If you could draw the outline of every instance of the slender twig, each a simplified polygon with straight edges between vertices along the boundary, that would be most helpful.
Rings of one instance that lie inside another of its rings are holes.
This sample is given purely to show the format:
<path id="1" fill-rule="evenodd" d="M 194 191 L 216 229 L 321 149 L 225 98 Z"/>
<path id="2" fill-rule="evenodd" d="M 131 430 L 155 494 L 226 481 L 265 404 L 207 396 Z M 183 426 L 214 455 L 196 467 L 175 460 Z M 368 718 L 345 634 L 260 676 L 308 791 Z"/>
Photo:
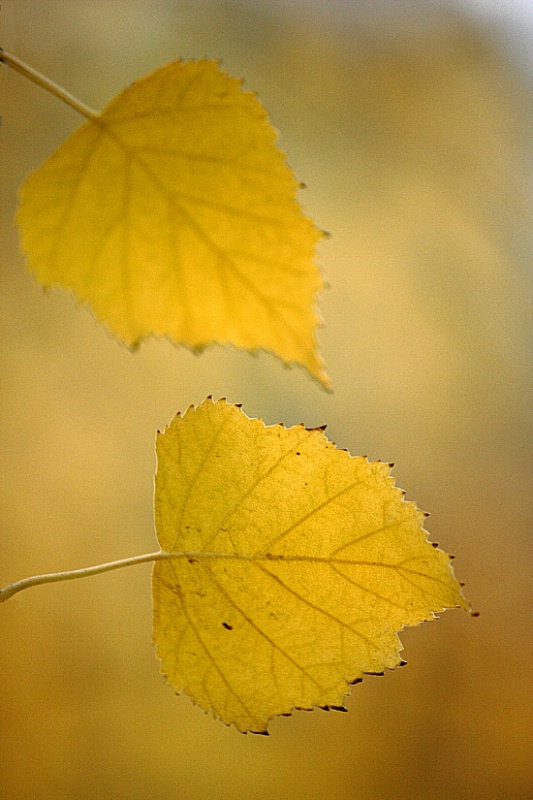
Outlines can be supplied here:
<path id="1" fill-rule="evenodd" d="M 94 120 L 99 118 L 99 113 L 79 100 L 64 89 L 14 55 L 0 48 L 0 61 L 23 75 L 65 102 L 77 111 L 89 119 Z"/>
<path id="2" fill-rule="evenodd" d="M 20 591 L 32 587 L 48 583 L 52 583 L 88 577 L 124 567 L 146 562 L 160 560 L 175 557 L 180 554 L 169 553 L 162 551 L 152 553 L 139 555 L 90 567 L 68 571 L 52 573 L 29 577 L 10 584 L 0 590 L 0 602 L 4 602 Z"/>
<path id="3" fill-rule="evenodd" d="M 196 561 L 224 559 L 252 561 L 259 557 L 254 554 L 226 553 L 199 551 L 179 551 L 175 552 L 163 551 L 154 552 L 126 558 L 89 567 L 66 571 L 33 576 L 14 582 L 0 589 L 0 603 L 5 601 L 24 589 L 49 583 L 55 583 L 88 577 L 129 566 L 152 561 L 176 559 L 186 559 L 190 561 Z M 264 557 L 270 560 L 277 557 L 268 554 Z"/>

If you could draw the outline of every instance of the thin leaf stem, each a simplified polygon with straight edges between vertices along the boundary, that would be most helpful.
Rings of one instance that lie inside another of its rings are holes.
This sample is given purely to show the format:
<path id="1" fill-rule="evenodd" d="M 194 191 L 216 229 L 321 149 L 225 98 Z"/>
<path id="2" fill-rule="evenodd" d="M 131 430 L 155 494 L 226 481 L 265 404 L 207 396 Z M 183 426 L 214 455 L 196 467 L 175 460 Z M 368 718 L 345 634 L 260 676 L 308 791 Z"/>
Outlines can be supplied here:
<path id="1" fill-rule="evenodd" d="M 88 577 L 121 568 L 141 563 L 172 558 L 179 554 L 158 551 L 153 553 L 139 555 L 89 567 L 68 571 L 39 575 L 26 578 L 10 584 L 0 590 L 0 602 L 4 602 L 19 592 L 30 587 Z"/>
<path id="2" fill-rule="evenodd" d="M 49 583 L 55 583 L 87 577 L 130 566 L 151 561 L 175 559 L 202 560 L 218 559 L 255 560 L 258 556 L 238 553 L 225 553 L 201 551 L 159 551 L 126 558 L 89 567 L 66 571 L 33 576 L 14 582 L 0 589 L 0 603 L 5 601 L 24 589 Z M 277 557 L 268 554 L 265 558 L 272 559 Z"/>
<path id="3" fill-rule="evenodd" d="M 5 602 L 19 592 L 25 589 L 49 583 L 55 583 L 88 577 L 129 566 L 152 561 L 176 559 L 201 560 L 222 559 L 243 560 L 249 561 L 258 559 L 257 555 L 200 551 L 160 551 L 126 558 L 89 567 L 66 571 L 33 576 L 14 582 L 0 589 L 0 603 Z M 278 557 L 267 554 L 264 558 L 271 560 Z"/>
<path id="4" fill-rule="evenodd" d="M 64 89 L 14 55 L 0 48 L 0 62 L 2 62 L 65 102 L 77 111 L 89 119 L 94 120 L 99 118 L 99 113 L 79 100 Z"/>

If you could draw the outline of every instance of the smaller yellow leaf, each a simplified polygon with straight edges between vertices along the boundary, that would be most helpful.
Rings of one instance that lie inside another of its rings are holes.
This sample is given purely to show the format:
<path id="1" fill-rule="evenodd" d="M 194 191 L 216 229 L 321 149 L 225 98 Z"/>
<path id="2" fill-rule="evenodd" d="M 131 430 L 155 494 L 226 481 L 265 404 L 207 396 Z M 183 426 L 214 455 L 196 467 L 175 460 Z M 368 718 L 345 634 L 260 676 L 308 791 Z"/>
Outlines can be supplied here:
<path id="1" fill-rule="evenodd" d="M 321 429 L 264 425 L 260 419 L 250 419 L 236 406 L 210 400 L 176 418 L 157 441 L 158 466 L 155 495 L 156 528 L 161 549 L 175 556 L 153 564 L 154 639 L 164 675 L 176 692 L 184 690 L 205 710 L 242 731 L 266 732 L 270 717 L 316 706 L 341 708 L 350 685 L 367 673 L 378 673 L 401 664 L 398 630 L 433 618 L 439 612 L 452 607 L 469 608 L 450 567 L 450 557 L 427 541 L 423 513 L 393 485 L 389 465 L 351 456 L 328 441 Z"/>
<path id="2" fill-rule="evenodd" d="M 18 219 L 30 268 L 43 285 L 67 287 L 88 304 L 117 337 L 132 347 L 149 335 L 165 336 L 199 351 L 211 342 L 230 343 L 250 350 L 269 349 L 287 363 L 299 362 L 326 387 L 330 386 L 316 349 L 316 295 L 324 284 L 313 259 L 320 233 L 296 201 L 297 181 L 276 144 L 277 135 L 255 95 L 242 91 L 241 82 L 224 73 L 214 61 L 171 62 L 122 91 L 101 113 L 78 129 L 22 186 Z"/>

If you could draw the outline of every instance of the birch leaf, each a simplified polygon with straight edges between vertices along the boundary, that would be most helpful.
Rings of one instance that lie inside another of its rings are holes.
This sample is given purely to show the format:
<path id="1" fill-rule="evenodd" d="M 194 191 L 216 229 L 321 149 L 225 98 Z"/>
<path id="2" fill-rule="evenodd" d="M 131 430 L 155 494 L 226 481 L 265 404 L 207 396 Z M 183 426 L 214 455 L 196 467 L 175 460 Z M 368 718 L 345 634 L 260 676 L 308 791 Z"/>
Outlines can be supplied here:
<path id="1" fill-rule="evenodd" d="M 253 351 L 260 348 L 272 351 L 286 363 L 299 362 L 326 386 L 330 386 L 316 348 L 315 333 L 318 320 L 314 305 L 323 281 L 313 260 L 320 233 L 296 201 L 297 181 L 276 144 L 277 135 L 255 95 L 241 90 L 241 82 L 226 75 L 213 60 L 175 62 L 161 68 L 130 86 L 113 100 L 102 113 L 84 124 L 23 184 L 18 219 L 30 268 L 44 286 L 60 286 L 72 290 L 120 340 L 133 347 L 150 335 L 166 336 L 197 351 L 213 342 L 228 343 Z"/>
<path id="2" fill-rule="evenodd" d="M 177 556 L 156 562 L 153 573 L 154 639 L 164 675 L 176 693 L 184 690 L 205 710 L 242 731 L 265 732 L 271 717 L 317 706 L 341 709 L 350 686 L 366 673 L 378 673 L 401 665 L 398 631 L 431 618 L 450 607 L 469 608 L 452 573 L 449 556 L 429 543 L 422 525 L 425 515 L 393 485 L 389 465 L 350 455 L 327 440 L 322 429 L 270 426 L 245 416 L 240 407 L 209 399 L 175 419 L 157 441 L 158 466 L 155 495 L 156 526 L 161 549 Z"/>

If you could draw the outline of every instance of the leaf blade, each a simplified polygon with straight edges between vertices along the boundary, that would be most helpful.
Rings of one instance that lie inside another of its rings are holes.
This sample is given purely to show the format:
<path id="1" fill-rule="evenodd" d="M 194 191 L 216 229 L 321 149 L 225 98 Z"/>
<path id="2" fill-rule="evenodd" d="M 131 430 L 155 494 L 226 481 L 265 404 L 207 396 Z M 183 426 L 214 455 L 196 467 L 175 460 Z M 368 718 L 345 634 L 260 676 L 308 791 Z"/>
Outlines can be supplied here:
<path id="1" fill-rule="evenodd" d="M 469 608 L 450 569 L 450 557 L 430 545 L 422 526 L 424 515 L 414 504 L 405 502 L 389 475 L 389 466 L 350 456 L 327 441 L 321 429 L 265 427 L 261 420 L 250 420 L 235 406 L 209 400 L 179 418 L 158 439 L 158 472 L 156 482 L 156 524 L 161 548 L 178 553 L 177 557 L 154 565 L 154 639 L 165 676 L 176 691 L 185 690 L 201 707 L 244 731 L 265 732 L 271 716 L 317 706 L 341 706 L 350 684 L 365 674 L 401 665 L 398 630 L 430 618 L 447 607 Z"/>
<path id="2" fill-rule="evenodd" d="M 324 286 L 313 258 L 320 233 L 296 201 L 297 181 L 275 143 L 277 136 L 256 96 L 241 90 L 241 83 L 220 71 L 215 61 L 173 62 L 128 87 L 96 119 L 84 124 L 23 184 L 17 218 L 30 268 L 43 285 L 68 287 L 124 342 L 132 347 L 149 335 L 166 336 L 197 351 L 214 342 L 229 343 L 251 350 L 270 349 L 286 363 L 300 363 L 327 388 L 329 384 L 316 348 L 315 334 L 319 319 L 315 310 L 316 295 Z"/>

